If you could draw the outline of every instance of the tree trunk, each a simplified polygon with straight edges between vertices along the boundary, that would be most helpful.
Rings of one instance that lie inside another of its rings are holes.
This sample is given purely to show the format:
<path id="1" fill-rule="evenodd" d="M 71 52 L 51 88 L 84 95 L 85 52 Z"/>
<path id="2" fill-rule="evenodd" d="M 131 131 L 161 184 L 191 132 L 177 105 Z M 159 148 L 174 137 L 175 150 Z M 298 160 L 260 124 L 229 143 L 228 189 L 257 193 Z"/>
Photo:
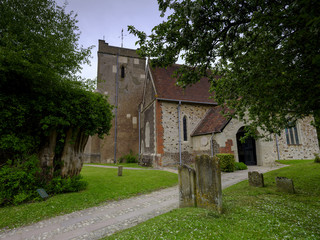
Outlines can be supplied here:
<path id="1" fill-rule="evenodd" d="M 76 129 L 72 128 L 69 128 L 66 134 L 66 138 L 64 148 L 61 157 L 62 165 L 61 172 L 61 176 L 64 177 L 72 177 L 78 175 L 79 175 L 83 165 L 83 154 L 85 146 L 88 140 L 88 136 L 84 132 L 77 128 Z"/>
<path id="2" fill-rule="evenodd" d="M 38 156 L 40 161 L 40 165 L 42 170 L 41 174 L 44 178 L 46 181 L 50 181 L 52 179 L 53 175 L 54 168 L 53 167 L 53 162 L 55 155 L 55 150 L 57 138 L 57 133 L 54 129 L 49 136 L 47 138 L 43 146 L 40 150 Z"/>

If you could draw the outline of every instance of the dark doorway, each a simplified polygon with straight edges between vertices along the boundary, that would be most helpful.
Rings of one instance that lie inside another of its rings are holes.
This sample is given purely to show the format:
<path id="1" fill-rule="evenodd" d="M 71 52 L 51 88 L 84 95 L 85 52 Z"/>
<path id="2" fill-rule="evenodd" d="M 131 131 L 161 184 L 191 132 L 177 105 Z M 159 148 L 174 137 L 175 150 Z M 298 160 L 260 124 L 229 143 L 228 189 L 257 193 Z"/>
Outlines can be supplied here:
<path id="1" fill-rule="evenodd" d="M 238 131 L 236 135 L 238 151 L 239 162 L 242 162 L 246 164 L 247 165 L 257 165 L 256 150 L 255 139 L 252 137 L 248 137 L 243 144 L 240 140 L 245 134 L 245 130 L 244 127 L 241 127 Z"/>

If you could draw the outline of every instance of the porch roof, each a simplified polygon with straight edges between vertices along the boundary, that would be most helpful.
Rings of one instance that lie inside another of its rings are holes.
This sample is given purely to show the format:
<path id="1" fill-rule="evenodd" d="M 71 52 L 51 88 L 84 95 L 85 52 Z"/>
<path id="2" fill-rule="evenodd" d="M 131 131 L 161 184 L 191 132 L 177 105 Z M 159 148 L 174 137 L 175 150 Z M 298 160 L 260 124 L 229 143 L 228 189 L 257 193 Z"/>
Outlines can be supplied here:
<path id="1" fill-rule="evenodd" d="M 192 132 L 191 136 L 196 136 L 222 132 L 224 128 L 229 122 L 232 118 L 227 118 L 223 116 L 221 112 L 224 109 L 220 106 L 216 106 L 208 110 L 205 116 L 200 122 L 193 132 Z"/>

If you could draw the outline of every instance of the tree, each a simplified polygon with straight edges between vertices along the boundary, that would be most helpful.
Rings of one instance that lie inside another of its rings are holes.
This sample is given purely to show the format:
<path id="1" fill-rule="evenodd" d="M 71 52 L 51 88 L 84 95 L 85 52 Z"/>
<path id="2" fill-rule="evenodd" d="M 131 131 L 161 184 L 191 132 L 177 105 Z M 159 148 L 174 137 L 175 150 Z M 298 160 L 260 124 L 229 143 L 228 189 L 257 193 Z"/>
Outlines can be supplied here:
<path id="1" fill-rule="evenodd" d="M 8 165 L 17 167 L 25 162 L 34 154 L 38 156 L 41 169 L 41 181 L 48 184 L 55 176 L 66 178 L 79 175 L 83 162 L 83 151 L 89 135 L 97 134 L 101 137 L 110 131 L 112 116 L 112 107 L 108 102 L 106 97 L 88 90 L 87 87 L 91 84 L 81 82 L 75 75 L 81 68 L 81 63 L 89 63 L 90 48 L 85 49 L 78 44 L 80 33 L 77 25 L 76 14 L 66 12 L 65 7 L 58 7 L 53 0 L 0 0 L 0 110 L 0 168 Z M 0 203 L 10 201 L 1 199 L 0 193 Z"/>
<path id="2" fill-rule="evenodd" d="M 169 15 L 166 21 L 154 27 L 150 37 L 132 26 L 128 27 L 129 31 L 139 37 L 140 48 L 138 53 L 152 58 L 152 64 L 159 66 L 166 66 L 176 62 L 179 56 L 185 61 L 185 65 L 176 74 L 179 84 L 184 87 L 199 80 L 201 76 L 208 76 L 211 80 L 214 99 L 220 104 L 235 110 L 234 116 L 242 120 L 248 120 L 253 130 L 259 127 L 272 133 L 278 132 L 283 128 L 310 114 L 320 115 L 320 95 L 320 2 L 313 0 L 280 0 L 276 1 L 264 0 L 259 1 L 203 0 L 158 0 L 159 6 L 162 16 L 169 11 Z"/>

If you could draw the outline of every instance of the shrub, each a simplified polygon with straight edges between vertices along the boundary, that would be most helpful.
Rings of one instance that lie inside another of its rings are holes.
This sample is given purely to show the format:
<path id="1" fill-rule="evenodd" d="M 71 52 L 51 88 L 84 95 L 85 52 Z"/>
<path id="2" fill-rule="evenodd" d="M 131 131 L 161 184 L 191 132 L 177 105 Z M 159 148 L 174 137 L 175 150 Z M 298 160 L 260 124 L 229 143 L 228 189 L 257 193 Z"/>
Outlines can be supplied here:
<path id="1" fill-rule="evenodd" d="M 234 155 L 232 154 L 217 154 L 217 158 L 218 157 L 220 161 L 220 165 L 221 171 L 226 172 L 233 172 L 235 169 L 235 162 Z"/>
<path id="2" fill-rule="evenodd" d="M 77 192 L 85 189 L 86 188 L 88 183 L 82 180 L 83 177 L 80 175 L 76 176 L 67 178 L 61 178 L 61 176 L 56 176 L 58 177 L 53 178 L 51 182 L 45 186 L 45 188 L 48 194 L 61 193 L 73 192 Z"/>
<path id="3" fill-rule="evenodd" d="M 315 155 L 314 163 L 320 163 L 320 159 L 319 154 L 315 153 L 314 155 Z"/>
<path id="4" fill-rule="evenodd" d="M 137 154 L 133 154 L 133 152 L 134 151 L 130 150 L 130 153 L 126 155 L 120 157 L 118 160 L 119 163 L 138 163 L 138 156 Z"/>
<path id="5" fill-rule="evenodd" d="M 42 199 L 37 192 L 36 189 L 40 188 L 44 188 L 48 194 L 52 194 L 70 192 L 74 192 L 82 190 L 86 188 L 87 182 L 81 180 L 82 176 L 78 175 L 71 178 L 62 178 L 59 176 L 54 177 L 50 182 L 46 184 L 41 178 L 40 174 L 41 170 L 38 157 L 36 155 L 32 155 L 24 160 L 16 160 L 14 164 L 10 160 L 4 165 L 0 168 L 0 206 L 5 205 L 17 205 L 29 201 L 37 201 Z"/>
<path id="6" fill-rule="evenodd" d="M 242 162 L 235 162 L 235 170 L 244 170 L 248 169 L 247 165 Z"/>
<path id="7" fill-rule="evenodd" d="M 39 159 L 34 155 L 24 160 L 17 160 L 13 165 L 12 161 L 8 161 L 5 165 L 0 168 L 0 205 L 5 205 L 12 204 L 16 205 L 23 202 L 30 200 L 35 200 L 39 198 L 36 189 L 41 186 L 41 182 L 39 178 L 40 169 L 39 164 Z"/>

